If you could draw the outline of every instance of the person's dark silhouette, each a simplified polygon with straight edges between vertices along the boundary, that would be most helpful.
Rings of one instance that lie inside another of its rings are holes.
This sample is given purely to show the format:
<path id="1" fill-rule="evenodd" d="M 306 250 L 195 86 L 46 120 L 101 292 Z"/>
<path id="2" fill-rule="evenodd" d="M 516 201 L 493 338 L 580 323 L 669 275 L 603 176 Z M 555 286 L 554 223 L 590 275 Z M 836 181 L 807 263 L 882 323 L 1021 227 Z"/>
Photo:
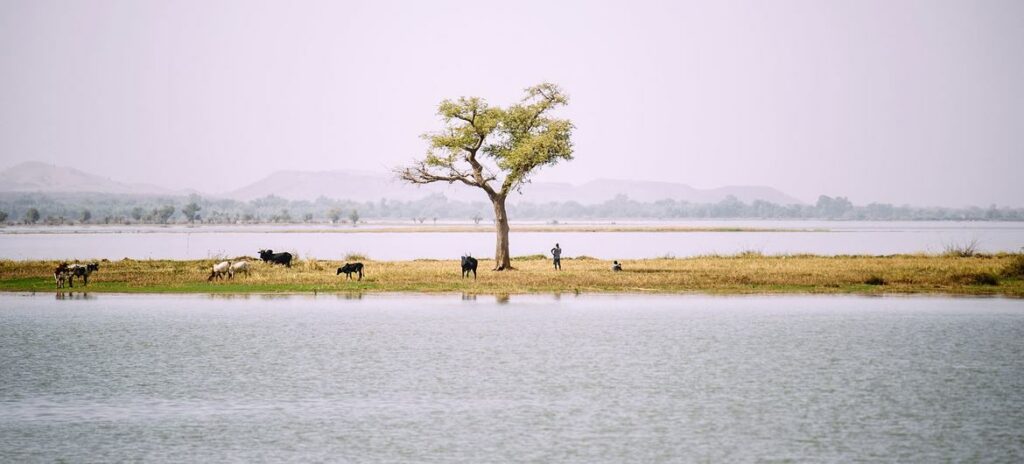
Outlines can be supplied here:
<path id="1" fill-rule="evenodd" d="M 560 259 L 562 250 L 557 242 L 555 246 L 551 251 L 553 258 L 553 264 L 555 270 L 561 270 L 561 264 Z"/>

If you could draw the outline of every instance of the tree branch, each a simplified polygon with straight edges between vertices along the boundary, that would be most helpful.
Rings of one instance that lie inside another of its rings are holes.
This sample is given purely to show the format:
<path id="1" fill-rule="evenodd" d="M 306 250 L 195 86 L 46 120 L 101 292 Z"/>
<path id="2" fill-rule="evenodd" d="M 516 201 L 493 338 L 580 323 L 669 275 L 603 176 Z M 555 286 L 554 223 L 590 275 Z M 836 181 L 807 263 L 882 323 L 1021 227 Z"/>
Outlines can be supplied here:
<path id="1" fill-rule="evenodd" d="M 475 187 L 482 187 L 477 183 L 471 180 L 468 175 L 461 173 L 452 167 L 447 175 L 439 174 L 431 172 L 427 166 L 421 162 L 415 166 L 402 169 L 398 171 L 399 177 L 403 180 L 410 183 L 419 185 L 440 182 L 444 182 L 453 183 L 457 181 Z"/>

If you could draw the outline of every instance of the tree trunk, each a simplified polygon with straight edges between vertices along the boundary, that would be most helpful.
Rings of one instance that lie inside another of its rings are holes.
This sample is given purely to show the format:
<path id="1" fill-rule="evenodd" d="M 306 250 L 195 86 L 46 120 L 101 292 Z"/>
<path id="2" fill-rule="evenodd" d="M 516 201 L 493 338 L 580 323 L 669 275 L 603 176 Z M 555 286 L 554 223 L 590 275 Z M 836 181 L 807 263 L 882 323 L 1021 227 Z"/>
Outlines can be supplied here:
<path id="1" fill-rule="evenodd" d="M 495 271 L 509 270 L 513 269 L 511 265 L 509 247 L 509 226 L 505 203 L 505 197 L 499 195 L 492 198 L 495 215 L 496 233 L 497 231 L 495 258 Z"/>

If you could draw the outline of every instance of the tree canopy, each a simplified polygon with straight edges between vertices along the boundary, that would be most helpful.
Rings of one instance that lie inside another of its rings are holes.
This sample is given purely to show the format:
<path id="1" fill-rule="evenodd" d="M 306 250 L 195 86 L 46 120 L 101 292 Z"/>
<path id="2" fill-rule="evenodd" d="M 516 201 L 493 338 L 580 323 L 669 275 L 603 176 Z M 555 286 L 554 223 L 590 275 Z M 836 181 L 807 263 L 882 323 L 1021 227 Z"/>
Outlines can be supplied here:
<path id="1" fill-rule="evenodd" d="M 443 130 L 422 135 L 430 143 L 426 156 L 411 166 L 400 169 L 398 173 L 401 179 L 414 184 L 423 184 L 436 182 L 461 183 L 483 189 L 491 199 L 504 198 L 512 191 L 520 188 L 537 168 L 572 159 L 571 135 L 574 125 L 568 120 L 551 117 L 552 110 L 567 104 L 569 100 L 555 84 L 545 83 L 527 89 L 521 102 L 503 108 L 490 106 L 482 98 L 468 97 L 442 101 L 437 110 L 445 125 Z"/>

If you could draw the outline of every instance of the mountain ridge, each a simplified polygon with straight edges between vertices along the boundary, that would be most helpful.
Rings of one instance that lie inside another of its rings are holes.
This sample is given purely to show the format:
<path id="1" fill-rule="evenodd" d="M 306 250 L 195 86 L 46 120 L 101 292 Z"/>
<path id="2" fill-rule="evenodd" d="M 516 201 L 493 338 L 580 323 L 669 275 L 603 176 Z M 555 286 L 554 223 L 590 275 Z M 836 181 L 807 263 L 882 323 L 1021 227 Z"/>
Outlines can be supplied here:
<path id="1" fill-rule="evenodd" d="M 280 170 L 236 189 L 215 193 L 203 193 L 192 190 L 177 190 L 149 184 L 122 182 L 76 169 L 37 162 L 24 162 L 0 172 L 0 191 L 13 192 L 73 193 L 83 192 L 122 194 L 187 195 L 195 192 L 213 198 L 225 198 L 246 201 L 271 195 L 291 200 L 314 200 L 319 197 L 360 201 L 375 201 L 383 199 L 406 201 L 418 200 L 429 195 L 442 194 L 452 200 L 467 201 L 486 201 L 482 194 L 462 185 L 437 184 L 411 185 L 400 182 L 388 173 L 350 170 L 305 171 L 299 170 Z M 716 203 L 731 195 L 744 202 L 762 200 L 780 204 L 804 204 L 799 200 L 773 187 L 740 185 L 700 189 L 682 183 L 600 178 L 580 184 L 561 182 L 537 182 L 525 184 L 522 188 L 523 195 L 510 195 L 509 201 L 557 202 L 574 201 L 583 204 L 601 203 L 623 194 L 636 201 L 651 202 L 666 199 L 696 203 Z"/>

